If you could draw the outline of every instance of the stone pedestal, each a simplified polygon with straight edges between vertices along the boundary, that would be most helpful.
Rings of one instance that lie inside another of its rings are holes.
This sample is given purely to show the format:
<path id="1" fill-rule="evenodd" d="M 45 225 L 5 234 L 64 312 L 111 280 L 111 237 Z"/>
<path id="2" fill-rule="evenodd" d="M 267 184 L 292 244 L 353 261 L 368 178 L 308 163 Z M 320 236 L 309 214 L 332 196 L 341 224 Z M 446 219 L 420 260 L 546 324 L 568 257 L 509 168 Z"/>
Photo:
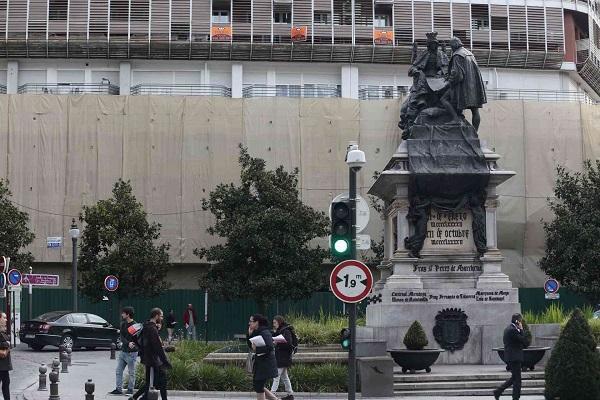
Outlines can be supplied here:
<path id="1" fill-rule="evenodd" d="M 446 309 L 459 309 L 466 314 L 470 333 L 462 348 L 443 352 L 436 363 L 453 364 L 494 364 L 502 362 L 491 348 L 502 345 L 502 330 L 509 324 L 511 315 L 520 311 L 517 288 L 513 288 L 508 276 L 502 272 L 502 256 L 497 246 L 496 213 L 499 205 L 496 187 L 516 173 L 500 170 L 496 164 L 500 156 L 486 149 L 483 151 L 490 173 L 485 206 L 487 251 L 482 257 L 478 255 L 473 241 L 472 216 L 469 209 L 450 212 L 432 209 L 429 217 L 426 240 L 418 258 L 411 257 L 404 247 L 404 239 L 414 231 L 406 218 L 408 211 L 408 187 L 411 173 L 409 166 L 407 146 L 403 142 L 369 192 L 385 201 L 385 259 L 379 267 L 382 271 L 382 278 L 374 287 L 374 295 L 381 295 L 381 301 L 367 306 L 366 327 L 358 331 L 358 336 L 374 340 L 386 340 L 388 349 L 404 348 L 403 339 L 408 327 L 416 320 L 420 322 L 428 336 L 430 348 L 442 347 L 436 341 L 433 331 L 438 313 Z"/>

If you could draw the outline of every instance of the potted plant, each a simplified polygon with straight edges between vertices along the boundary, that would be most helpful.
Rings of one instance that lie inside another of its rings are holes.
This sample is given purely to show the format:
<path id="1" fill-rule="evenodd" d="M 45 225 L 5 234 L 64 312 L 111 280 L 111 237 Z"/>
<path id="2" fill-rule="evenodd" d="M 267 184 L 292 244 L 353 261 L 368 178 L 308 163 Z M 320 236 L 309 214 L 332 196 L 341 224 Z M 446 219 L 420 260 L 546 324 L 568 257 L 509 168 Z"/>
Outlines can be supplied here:
<path id="1" fill-rule="evenodd" d="M 522 370 L 524 371 L 529 370 L 533 371 L 535 369 L 535 365 L 544 357 L 546 351 L 550 349 L 549 347 L 530 346 L 532 341 L 532 335 L 530 329 L 525 320 L 522 321 L 524 333 L 526 340 L 524 351 L 524 360 L 522 364 Z M 492 349 L 497 352 L 502 361 L 506 363 L 504 356 L 504 347 Z M 507 363 L 506 370 L 509 371 L 510 369 Z"/>
<path id="2" fill-rule="evenodd" d="M 421 325 L 418 321 L 414 321 L 408 330 L 404 338 L 403 342 L 407 349 L 396 349 L 388 350 L 394 360 L 402 369 L 403 374 L 409 371 L 412 373 L 419 370 L 424 370 L 428 373 L 431 372 L 431 366 L 438 358 L 440 353 L 446 351 L 442 349 L 428 349 L 424 348 L 428 345 L 428 339 Z"/>

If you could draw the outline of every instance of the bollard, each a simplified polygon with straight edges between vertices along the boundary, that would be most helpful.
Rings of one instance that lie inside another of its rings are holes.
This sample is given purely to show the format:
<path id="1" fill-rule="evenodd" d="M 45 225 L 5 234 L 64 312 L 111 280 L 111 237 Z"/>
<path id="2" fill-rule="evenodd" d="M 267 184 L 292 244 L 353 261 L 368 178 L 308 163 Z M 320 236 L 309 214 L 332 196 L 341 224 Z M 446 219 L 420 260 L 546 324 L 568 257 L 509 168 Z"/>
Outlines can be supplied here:
<path id="1" fill-rule="evenodd" d="M 60 365 L 60 361 L 56 358 L 55 358 L 52 363 L 52 372 L 56 372 L 57 376 L 58 376 L 60 369 L 59 371 Z"/>
<path id="2" fill-rule="evenodd" d="M 67 351 L 66 350 L 66 346 L 61 344 L 60 346 L 59 344 L 59 355 L 63 352 Z"/>
<path id="3" fill-rule="evenodd" d="M 159 392 L 153 387 L 151 387 L 148 392 L 147 396 L 147 400 L 158 400 L 159 396 Z"/>
<path id="4" fill-rule="evenodd" d="M 60 400 L 60 397 L 58 391 L 58 373 L 53 371 L 52 371 L 49 376 L 50 380 L 50 393 L 49 400 Z"/>
<path id="5" fill-rule="evenodd" d="M 61 360 L 62 368 L 60 372 L 63 373 L 68 373 L 68 356 L 66 352 L 62 352 L 60 356 Z"/>
<path id="6" fill-rule="evenodd" d="M 68 366 L 72 366 L 72 352 L 73 352 L 72 348 L 68 347 L 66 351 L 67 352 L 68 360 Z"/>
<path id="7" fill-rule="evenodd" d="M 47 368 L 46 366 L 42 364 L 39 368 L 39 382 L 38 391 L 46 391 L 47 389 L 47 375 L 46 377 Z"/>
<path id="8" fill-rule="evenodd" d="M 92 379 L 88 379 L 88 380 L 85 384 L 85 390 L 86 394 L 85 396 L 85 400 L 94 400 L 94 397 L 95 385 L 92 381 Z"/>
<path id="9" fill-rule="evenodd" d="M 110 350 L 110 359 L 116 359 L 116 347 L 115 343 L 111 343 Z"/>

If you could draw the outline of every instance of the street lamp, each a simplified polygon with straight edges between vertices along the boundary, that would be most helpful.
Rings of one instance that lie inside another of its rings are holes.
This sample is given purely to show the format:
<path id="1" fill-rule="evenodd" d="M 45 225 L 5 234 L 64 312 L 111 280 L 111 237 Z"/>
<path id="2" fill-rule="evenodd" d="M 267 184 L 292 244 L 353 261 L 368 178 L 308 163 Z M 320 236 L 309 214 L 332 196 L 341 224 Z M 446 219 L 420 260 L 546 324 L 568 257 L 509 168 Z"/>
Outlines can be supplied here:
<path id="1" fill-rule="evenodd" d="M 72 248 L 73 246 L 72 255 L 72 281 L 73 303 L 73 312 L 78 312 L 78 305 L 77 282 L 77 241 L 80 235 L 80 231 L 77 226 L 74 218 L 73 217 L 71 228 L 70 226 L 69 234 L 72 240 Z"/>
<path id="2" fill-rule="evenodd" d="M 351 231 L 350 260 L 356 260 L 356 209 L 357 187 L 357 173 L 366 163 L 366 157 L 364 152 L 360 150 L 357 142 L 352 141 L 348 144 L 346 157 L 345 161 L 349 168 L 349 196 L 351 223 Z M 349 369 L 349 377 L 348 400 L 355 400 L 356 390 L 356 322 L 357 316 L 356 303 L 348 303 L 349 323 L 349 330 L 350 338 L 348 359 Z"/>

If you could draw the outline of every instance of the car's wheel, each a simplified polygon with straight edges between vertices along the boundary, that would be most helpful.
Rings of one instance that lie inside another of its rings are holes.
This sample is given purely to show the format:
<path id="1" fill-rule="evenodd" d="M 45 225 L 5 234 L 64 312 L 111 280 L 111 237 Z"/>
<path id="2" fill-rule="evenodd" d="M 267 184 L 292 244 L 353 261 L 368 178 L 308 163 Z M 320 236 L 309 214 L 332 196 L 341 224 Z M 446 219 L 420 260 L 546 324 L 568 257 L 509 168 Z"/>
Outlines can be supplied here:
<path id="1" fill-rule="evenodd" d="M 35 351 L 40 351 L 46 346 L 37 344 L 33 344 L 29 346 Z"/>
<path id="2" fill-rule="evenodd" d="M 61 345 L 63 345 L 67 348 L 75 349 L 74 348 L 74 340 L 72 336 L 67 334 L 68 335 L 64 335 L 61 339 Z"/>

